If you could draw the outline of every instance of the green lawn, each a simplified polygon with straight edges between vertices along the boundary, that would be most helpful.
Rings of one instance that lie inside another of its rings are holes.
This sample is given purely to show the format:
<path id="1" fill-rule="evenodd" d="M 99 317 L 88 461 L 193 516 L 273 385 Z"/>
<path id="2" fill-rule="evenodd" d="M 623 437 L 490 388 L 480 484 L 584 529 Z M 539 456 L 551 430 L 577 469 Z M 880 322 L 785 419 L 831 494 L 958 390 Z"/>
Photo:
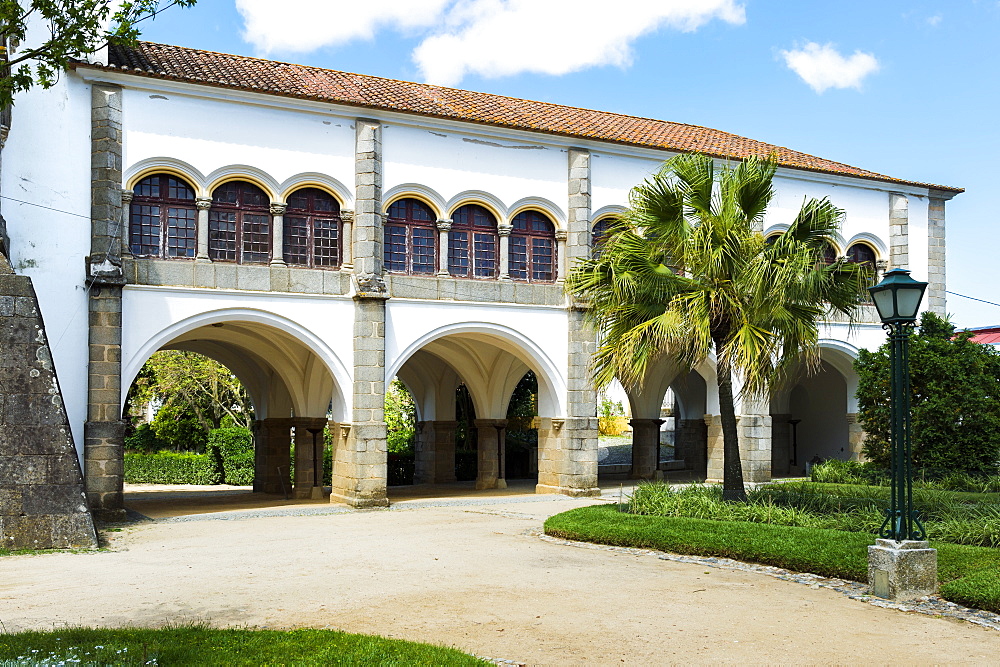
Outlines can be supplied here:
<path id="1" fill-rule="evenodd" d="M 600 505 L 576 509 L 553 516 L 545 522 L 545 534 L 568 539 L 619 546 L 646 548 L 681 554 L 724 557 L 862 582 L 867 582 L 867 548 L 876 539 L 871 534 L 747 522 L 637 515 L 620 512 L 615 505 Z M 1000 613 L 1000 550 L 932 541 L 932 546 L 938 549 L 938 572 L 941 596 L 956 603 Z"/>
<path id="2" fill-rule="evenodd" d="M 399 640 L 327 630 L 306 630 L 284 631 L 237 629 L 213 629 L 201 627 L 177 627 L 160 629 L 70 629 L 47 632 L 30 632 L 0 635 L 0 665 L 45 665 L 68 664 L 109 665 L 404 665 L 484 665 L 488 663 L 453 649 Z"/>

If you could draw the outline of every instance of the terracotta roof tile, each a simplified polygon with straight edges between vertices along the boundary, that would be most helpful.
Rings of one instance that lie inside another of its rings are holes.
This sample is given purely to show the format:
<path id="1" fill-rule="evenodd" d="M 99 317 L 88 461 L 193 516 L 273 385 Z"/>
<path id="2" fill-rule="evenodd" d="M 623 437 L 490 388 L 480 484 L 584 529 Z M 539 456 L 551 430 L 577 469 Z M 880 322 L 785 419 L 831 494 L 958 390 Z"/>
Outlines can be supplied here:
<path id="1" fill-rule="evenodd" d="M 785 148 L 709 128 L 468 91 L 246 57 L 145 42 L 139 42 L 135 48 L 111 47 L 108 67 L 79 62 L 76 67 L 95 67 L 145 76 L 269 94 L 420 115 L 679 152 L 698 152 L 718 157 L 739 159 L 754 155 L 776 154 L 781 166 L 957 192 L 964 189 L 902 180 Z"/>

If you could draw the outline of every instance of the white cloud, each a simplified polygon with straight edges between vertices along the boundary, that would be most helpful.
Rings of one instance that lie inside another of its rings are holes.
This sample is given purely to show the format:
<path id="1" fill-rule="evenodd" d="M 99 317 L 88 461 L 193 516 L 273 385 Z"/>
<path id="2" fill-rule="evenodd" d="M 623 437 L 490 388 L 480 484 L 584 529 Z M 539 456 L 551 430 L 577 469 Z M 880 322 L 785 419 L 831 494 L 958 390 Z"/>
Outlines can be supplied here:
<path id="1" fill-rule="evenodd" d="M 356 39 L 371 39 L 384 29 L 414 33 L 424 38 L 411 55 L 427 82 L 455 86 L 470 72 L 491 78 L 527 72 L 559 75 L 601 65 L 628 66 L 633 60 L 632 43 L 641 36 L 665 27 L 690 33 L 714 19 L 739 25 L 746 21 L 742 0 L 580 0 L 380 0 L 350 3 L 319 0 L 236 0 L 236 5 L 244 20 L 244 37 L 262 56 L 277 52 L 308 52 L 322 47 L 340 45 Z"/>
<path id="2" fill-rule="evenodd" d="M 427 82 L 443 85 L 457 85 L 466 74 L 474 73 L 486 77 L 501 77 L 526 72 L 560 75 L 600 65 L 628 66 L 633 60 L 632 43 L 639 37 L 663 27 L 692 32 L 714 18 L 740 25 L 746 20 L 743 5 L 733 0 L 618 0 L 613 3 L 602 0 L 466 0 L 456 4 L 449 13 L 445 29 L 428 37 L 413 51 L 413 58 Z"/>
<path id="3" fill-rule="evenodd" d="M 933 27 L 938 26 L 944 17 L 940 14 L 935 15 L 931 16 L 926 19 L 926 23 Z"/>
<path id="4" fill-rule="evenodd" d="M 325 46 L 338 45 L 357 39 L 372 39 L 378 29 L 385 27 L 406 30 L 426 28 L 440 22 L 442 12 L 451 0 L 381 0 L 377 2 L 332 2 L 328 0 L 236 0 L 236 6 L 244 20 L 243 38 L 263 56 L 275 52 L 308 52 Z"/>
<path id="5" fill-rule="evenodd" d="M 804 47 L 793 50 L 781 52 L 787 66 L 795 72 L 811 87 L 819 94 L 830 88 L 860 88 L 862 80 L 879 69 L 879 63 L 872 54 L 856 51 L 849 57 L 842 56 L 832 44 L 820 45 L 814 42 L 809 42 Z"/>

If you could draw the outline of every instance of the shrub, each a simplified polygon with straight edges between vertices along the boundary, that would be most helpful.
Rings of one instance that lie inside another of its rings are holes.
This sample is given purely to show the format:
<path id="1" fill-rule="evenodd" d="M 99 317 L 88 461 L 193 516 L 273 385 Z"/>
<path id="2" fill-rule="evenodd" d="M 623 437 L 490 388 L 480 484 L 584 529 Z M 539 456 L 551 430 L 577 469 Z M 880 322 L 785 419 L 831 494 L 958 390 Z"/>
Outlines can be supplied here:
<path id="1" fill-rule="evenodd" d="M 156 437 L 177 451 L 190 451 L 203 452 L 207 439 L 207 433 L 205 429 L 193 413 L 178 405 L 166 405 L 158 411 L 151 425 Z"/>
<path id="2" fill-rule="evenodd" d="M 130 451 L 147 452 L 155 452 L 170 446 L 159 438 L 149 423 L 143 423 L 136 427 L 133 433 L 125 437 L 124 442 L 125 449 Z"/>
<path id="3" fill-rule="evenodd" d="M 254 477 L 254 449 L 253 436 L 249 429 L 238 427 L 213 429 L 209 434 L 205 452 L 220 473 L 220 477 L 223 483 L 243 486 L 252 484 Z"/>
<path id="4" fill-rule="evenodd" d="M 124 481 L 128 483 L 143 484 L 218 484 L 220 480 L 219 472 L 206 454 L 183 453 L 162 451 L 154 454 L 126 452 L 124 456 Z"/>

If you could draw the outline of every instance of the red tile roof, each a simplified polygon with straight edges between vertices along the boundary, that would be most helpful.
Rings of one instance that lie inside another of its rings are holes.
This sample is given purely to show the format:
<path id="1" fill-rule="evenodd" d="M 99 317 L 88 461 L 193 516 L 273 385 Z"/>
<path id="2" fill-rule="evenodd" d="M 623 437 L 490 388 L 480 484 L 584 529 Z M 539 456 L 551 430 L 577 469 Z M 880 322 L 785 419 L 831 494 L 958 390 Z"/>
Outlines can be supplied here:
<path id="1" fill-rule="evenodd" d="M 964 189 L 902 180 L 710 128 L 488 94 L 259 59 L 139 41 L 135 48 L 111 47 L 109 66 L 78 63 L 76 67 L 107 69 L 140 76 L 419 115 L 679 152 L 697 152 L 723 158 L 741 159 L 753 155 L 777 155 L 780 166 L 943 190 L 958 193 Z"/>
<path id="2" fill-rule="evenodd" d="M 973 342 L 984 344 L 996 345 L 1000 344 L 1000 327 L 982 327 L 969 329 L 967 330 L 975 334 L 969 339 Z"/>

